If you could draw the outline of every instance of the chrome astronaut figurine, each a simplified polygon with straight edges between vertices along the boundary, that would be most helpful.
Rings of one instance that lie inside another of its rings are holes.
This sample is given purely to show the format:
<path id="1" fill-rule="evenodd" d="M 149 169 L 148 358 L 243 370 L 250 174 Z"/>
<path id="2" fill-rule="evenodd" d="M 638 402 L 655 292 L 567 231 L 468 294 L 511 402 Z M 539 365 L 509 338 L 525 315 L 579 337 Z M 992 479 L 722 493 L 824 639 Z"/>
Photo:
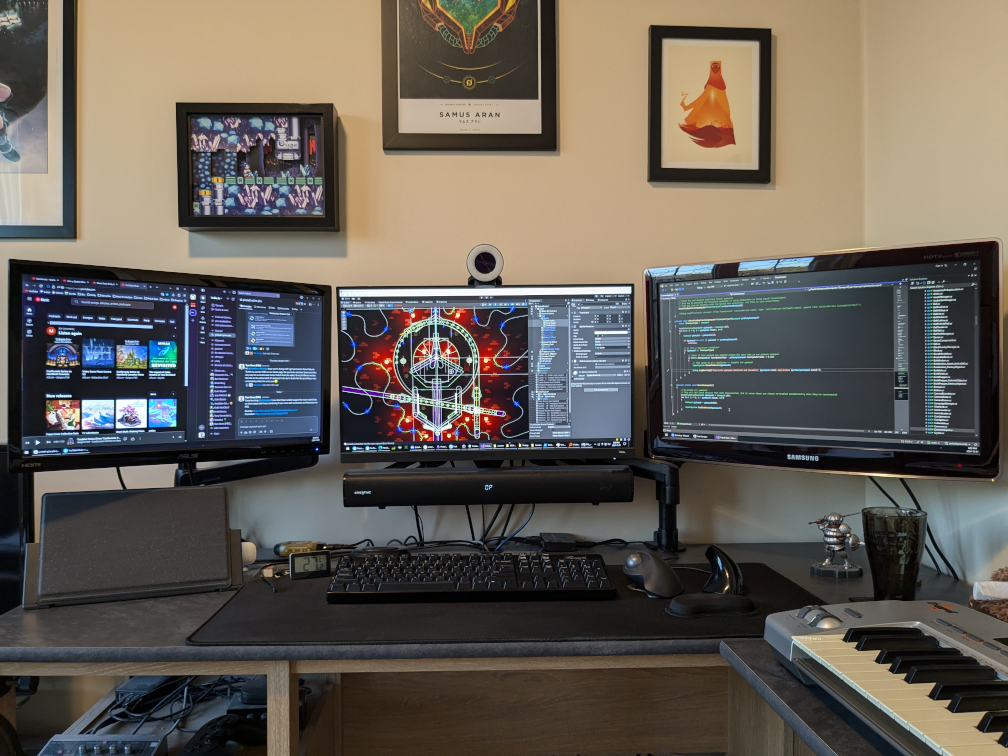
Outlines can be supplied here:
<path id="1" fill-rule="evenodd" d="M 852 532 L 850 526 L 843 522 L 844 516 L 834 512 L 820 519 L 809 523 L 817 525 L 822 532 L 826 554 L 826 559 L 822 562 L 811 565 L 811 573 L 815 575 L 841 578 L 860 577 L 863 573 L 861 567 L 850 563 L 847 552 L 848 546 L 852 552 L 860 546 L 860 540 L 857 535 Z M 836 557 L 843 558 L 843 565 L 838 565 L 833 562 Z"/>

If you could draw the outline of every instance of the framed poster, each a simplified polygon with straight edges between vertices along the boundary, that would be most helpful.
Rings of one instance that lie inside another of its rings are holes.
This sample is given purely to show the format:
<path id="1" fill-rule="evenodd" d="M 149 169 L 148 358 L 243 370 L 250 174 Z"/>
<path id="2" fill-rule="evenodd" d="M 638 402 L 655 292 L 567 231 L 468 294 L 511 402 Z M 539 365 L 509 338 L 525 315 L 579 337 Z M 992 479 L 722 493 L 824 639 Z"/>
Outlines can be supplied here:
<path id="1" fill-rule="evenodd" d="M 177 103 L 176 110 L 179 226 L 191 230 L 339 230 L 336 133 L 336 111 L 332 104 L 285 104 Z"/>
<path id="2" fill-rule="evenodd" d="M 556 121 L 556 0 L 382 0 L 383 141 L 386 150 L 555 150 L 557 144 Z"/>
<path id="3" fill-rule="evenodd" d="M 771 29 L 704 27 L 650 26 L 648 181 L 769 183 L 771 144 Z"/>
<path id="4" fill-rule="evenodd" d="M 74 238 L 76 234 L 76 0 L 0 0 L 0 238 Z"/>

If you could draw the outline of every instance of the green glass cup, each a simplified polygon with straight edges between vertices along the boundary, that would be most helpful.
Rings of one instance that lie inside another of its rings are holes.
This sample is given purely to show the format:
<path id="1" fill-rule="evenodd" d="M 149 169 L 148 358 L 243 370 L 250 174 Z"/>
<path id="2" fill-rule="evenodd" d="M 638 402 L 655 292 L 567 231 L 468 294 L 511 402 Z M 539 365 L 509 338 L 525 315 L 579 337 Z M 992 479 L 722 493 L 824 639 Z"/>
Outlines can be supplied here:
<path id="1" fill-rule="evenodd" d="M 870 566 L 875 600 L 896 600 L 913 601 L 915 597 L 918 575 L 925 547 L 927 516 L 923 511 L 893 507 L 874 507 L 862 509 L 864 541 Z"/>

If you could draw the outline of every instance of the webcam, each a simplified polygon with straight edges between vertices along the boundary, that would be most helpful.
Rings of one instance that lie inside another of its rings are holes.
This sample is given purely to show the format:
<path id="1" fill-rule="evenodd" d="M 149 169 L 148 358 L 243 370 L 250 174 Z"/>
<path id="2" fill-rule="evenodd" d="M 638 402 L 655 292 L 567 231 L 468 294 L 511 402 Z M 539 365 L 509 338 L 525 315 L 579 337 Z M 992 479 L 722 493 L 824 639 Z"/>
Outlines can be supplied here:
<path id="1" fill-rule="evenodd" d="M 503 255 L 497 248 L 489 244 L 479 244 L 469 252 L 467 259 L 467 268 L 470 275 L 467 283 L 471 286 L 498 286 L 502 285 L 501 275 L 504 265 Z"/>

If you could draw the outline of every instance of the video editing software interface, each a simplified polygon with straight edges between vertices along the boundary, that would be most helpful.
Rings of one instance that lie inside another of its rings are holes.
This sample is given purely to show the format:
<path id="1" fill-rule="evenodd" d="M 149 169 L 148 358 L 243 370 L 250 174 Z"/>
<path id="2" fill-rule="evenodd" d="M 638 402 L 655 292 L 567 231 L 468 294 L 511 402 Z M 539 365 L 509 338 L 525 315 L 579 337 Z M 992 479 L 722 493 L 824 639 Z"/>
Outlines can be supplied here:
<path id="1" fill-rule="evenodd" d="M 696 441 L 812 445 L 910 451 L 979 454 L 979 261 L 820 271 L 810 270 L 814 257 L 788 260 L 740 263 L 738 277 L 712 279 L 712 266 L 678 267 L 674 279 L 659 283 L 663 379 L 663 437 Z"/>
<path id="2" fill-rule="evenodd" d="M 24 274 L 22 278 L 22 445 L 24 456 L 73 455 L 106 452 L 207 448 L 319 441 L 322 412 L 323 297 L 271 292 Z"/>
<path id="3" fill-rule="evenodd" d="M 338 303 L 341 440 L 343 454 L 386 452 L 456 452 L 546 449 L 632 449 L 632 286 L 572 286 L 552 287 L 366 289 L 340 290 Z"/>

